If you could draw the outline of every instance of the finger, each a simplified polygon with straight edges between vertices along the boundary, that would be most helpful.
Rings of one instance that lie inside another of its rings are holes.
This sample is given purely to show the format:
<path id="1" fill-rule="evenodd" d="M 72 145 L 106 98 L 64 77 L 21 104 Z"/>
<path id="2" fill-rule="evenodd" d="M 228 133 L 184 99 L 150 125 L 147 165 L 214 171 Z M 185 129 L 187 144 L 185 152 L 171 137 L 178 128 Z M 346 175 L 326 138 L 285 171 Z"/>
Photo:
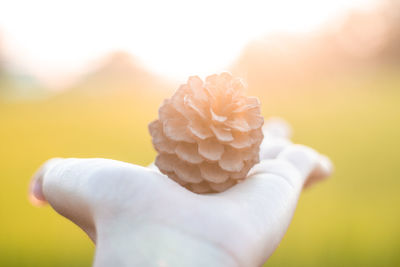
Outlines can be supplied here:
<path id="1" fill-rule="evenodd" d="M 260 147 L 260 160 L 271 159 L 276 158 L 279 153 L 287 147 L 292 144 L 289 139 L 291 136 L 291 127 L 287 122 L 280 118 L 274 117 L 276 118 L 271 118 L 267 120 L 263 128 L 264 138 L 262 143 Z"/>
<path id="2" fill-rule="evenodd" d="M 284 119 L 277 117 L 270 117 L 265 123 L 263 127 L 263 131 L 265 136 L 268 138 L 283 138 L 290 139 L 292 134 L 292 130 L 290 126 Z"/>
<path id="3" fill-rule="evenodd" d="M 301 174 L 300 185 L 303 187 L 305 184 L 310 185 L 317 181 L 325 179 L 331 175 L 333 167 L 331 162 L 328 157 L 320 154 L 314 150 L 308 147 L 300 145 L 294 145 L 289 148 L 284 150 L 278 155 L 278 159 L 282 159 L 289 162 L 299 170 Z"/>
<path id="4" fill-rule="evenodd" d="M 81 161 L 77 159 L 60 159 L 56 158 L 48 161 L 37 171 L 32 179 L 30 197 L 34 204 L 38 204 L 49 203 L 57 212 L 76 223 L 79 226 L 87 233 L 92 240 L 95 240 L 95 229 L 93 221 L 92 212 L 83 196 L 82 190 L 79 185 L 84 175 L 83 174 L 89 170 L 91 166 L 84 167 Z"/>
<path id="5" fill-rule="evenodd" d="M 273 117 L 267 120 L 263 128 L 264 138 L 262 143 L 260 147 L 260 160 L 273 159 L 277 157 L 285 148 L 289 147 L 292 143 L 289 139 L 292 133 L 292 130 L 289 124 L 284 120 L 278 117 Z M 330 160 L 326 156 L 320 155 L 320 158 L 316 167 L 309 176 L 306 181 L 304 185 L 305 189 L 309 187 L 317 182 L 321 181 L 328 177 L 331 173 L 333 168 Z"/>
<path id="6" fill-rule="evenodd" d="M 308 188 L 318 182 L 322 181 L 326 179 L 332 174 L 333 170 L 333 165 L 329 158 L 324 155 L 320 155 L 319 158 L 317 166 L 316 166 L 307 179 L 304 185 L 304 188 Z"/>
<path id="7" fill-rule="evenodd" d="M 256 235 L 265 237 L 263 245 L 258 247 L 256 241 L 251 249 L 259 253 L 261 258 L 266 259 L 270 255 L 264 255 L 265 251 L 273 251 L 277 246 L 285 233 L 293 215 L 301 190 L 307 178 L 319 164 L 320 157 L 318 153 L 311 149 L 303 146 L 295 145 L 286 148 L 280 153 L 276 159 L 262 161 L 251 170 L 248 179 L 222 194 L 222 195 L 236 202 L 242 207 L 241 212 L 242 216 L 247 216 L 254 229 Z M 328 170 L 322 174 L 326 176 L 330 170 Z"/>
<path id="8" fill-rule="evenodd" d="M 41 206 L 47 203 L 46 197 L 44 195 L 42 185 L 43 178 L 43 174 L 48 171 L 49 167 L 54 165 L 57 161 L 62 160 L 59 158 L 54 158 L 49 160 L 38 169 L 33 176 L 30 183 L 29 190 L 29 198 L 32 204 L 36 206 Z"/>
<path id="9" fill-rule="evenodd" d="M 284 138 L 279 138 L 267 139 L 267 137 L 265 137 L 260 147 L 260 160 L 273 159 L 277 157 L 283 150 L 292 144 L 293 143 L 289 140 Z"/>

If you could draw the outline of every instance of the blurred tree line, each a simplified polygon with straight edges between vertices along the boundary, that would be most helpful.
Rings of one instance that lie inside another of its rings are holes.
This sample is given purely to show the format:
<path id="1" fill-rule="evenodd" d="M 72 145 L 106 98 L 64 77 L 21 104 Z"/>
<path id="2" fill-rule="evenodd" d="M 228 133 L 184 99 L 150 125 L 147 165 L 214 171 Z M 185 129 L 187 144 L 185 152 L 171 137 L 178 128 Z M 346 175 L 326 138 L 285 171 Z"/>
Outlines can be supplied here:
<path id="1" fill-rule="evenodd" d="M 271 87 L 290 88 L 299 83 L 331 78 L 337 76 L 367 70 L 400 69 L 400 0 L 382 0 L 378 6 L 369 10 L 353 10 L 340 19 L 333 20 L 318 31 L 308 34 L 283 34 L 269 35 L 248 44 L 231 68 L 233 73 L 242 77 L 248 82 L 251 88 L 263 88 L 266 83 Z M 134 57 L 122 52 L 116 52 L 108 56 L 99 64 L 99 68 L 83 76 L 72 88 L 92 88 L 96 94 L 118 88 L 160 88 L 164 81 L 153 75 L 140 64 Z M 40 85 L 28 74 L 11 72 L 2 50 L 0 34 L 0 98 L 11 95 L 16 95 L 24 97 L 37 95 Z"/>
<path id="2" fill-rule="evenodd" d="M 233 66 L 232 71 L 246 79 L 251 87 L 261 87 L 266 84 L 282 88 L 290 87 L 301 82 L 308 82 L 323 79 L 330 79 L 338 75 L 352 74 L 364 71 L 371 71 L 400 68 L 400 0 L 384 0 L 371 10 L 352 10 L 340 19 L 336 19 L 323 27 L 317 32 L 299 35 L 291 34 L 270 35 L 250 43 L 244 50 L 242 54 Z"/>
<path id="3" fill-rule="evenodd" d="M 4 97 L 9 94 L 10 89 L 9 84 L 10 86 L 10 78 L 7 71 L 6 70 L 6 65 L 4 51 L 2 44 L 1 34 L 0 37 L 0 99 Z"/>
<path id="4" fill-rule="evenodd" d="M 386 42 L 383 46 L 379 54 L 380 57 L 388 62 L 390 62 L 399 65 L 400 63 L 400 0 L 388 0 L 384 6 L 382 11 L 381 16 L 386 22 Z"/>
<path id="5" fill-rule="evenodd" d="M 3 45 L 2 40 L 1 31 L 0 33 L 0 100 L 12 100 L 12 101 L 24 99 L 34 99 L 46 97 L 49 95 L 49 91 L 42 84 L 37 81 L 37 79 L 28 73 L 21 69 L 12 65 L 12 63 L 7 59 Z"/>
<path id="6" fill-rule="evenodd" d="M 1 89 L 1 84 L 4 78 L 5 74 L 5 69 L 4 71 L 5 65 L 4 56 L 3 51 L 1 35 L 0 36 L 0 87 Z"/>

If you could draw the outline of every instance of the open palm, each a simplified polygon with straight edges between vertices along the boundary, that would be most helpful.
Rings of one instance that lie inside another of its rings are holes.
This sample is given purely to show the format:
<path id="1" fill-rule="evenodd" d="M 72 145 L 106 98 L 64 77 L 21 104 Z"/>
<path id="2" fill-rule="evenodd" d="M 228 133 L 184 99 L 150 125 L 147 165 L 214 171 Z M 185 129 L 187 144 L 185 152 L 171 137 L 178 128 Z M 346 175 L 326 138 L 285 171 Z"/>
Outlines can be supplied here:
<path id="1" fill-rule="evenodd" d="M 84 230 L 96 244 L 96 253 L 94 266 L 259 266 L 265 262 L 280 242 L 290 222 L 303 186 L 325 178 L 331 173 L 331 166 L 328 159 L 308 147 L 291 144 L 287 138 L 289 129 L 287 125 L 281 121 L 273 120 L 266 125 L 265 130 L 266 137 L 261 149 L 261 162 L 253 167 L 245 181 L 222 193 L 203 195 L 192 193 L 159 172 L 154 166 L 144 167 L 118 161 L 103 159 L 54 159 L 47 162 L 36 174 L 32 183 L 32 194 L 35 201 L 48 202 L 57 212 L 71 220 Z"/>

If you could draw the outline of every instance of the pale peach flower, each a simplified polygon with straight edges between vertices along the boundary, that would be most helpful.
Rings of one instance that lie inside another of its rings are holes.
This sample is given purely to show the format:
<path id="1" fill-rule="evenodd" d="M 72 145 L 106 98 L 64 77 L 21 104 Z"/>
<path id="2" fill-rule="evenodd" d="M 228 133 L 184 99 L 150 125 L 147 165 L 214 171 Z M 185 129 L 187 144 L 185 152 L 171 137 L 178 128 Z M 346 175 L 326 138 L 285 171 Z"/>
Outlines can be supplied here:
<path id="1" fill-rule="evenodd" d="M 261 115 L 259 99 L 252 97 L 245 97 L 244 92 L 244 86 L 240 79 L 234 78 L 228 73 L 222 73 L 209 76 L 203 81 L 197 76 L 190 77 L 187 83 L 180 86 L 172 97 L 164 101 L 159 110 L 159 118 L 148 125 L 153 144 L 158 153 L 155 163 L 162 172 L 181 185 L 194 192 L 201 193 L 221 192 L 226 190 L 246 178 L 248 172 L 254 164 L 259 163 L 259 148 L 263 138 L 262 127 L 264 121 Z"/>

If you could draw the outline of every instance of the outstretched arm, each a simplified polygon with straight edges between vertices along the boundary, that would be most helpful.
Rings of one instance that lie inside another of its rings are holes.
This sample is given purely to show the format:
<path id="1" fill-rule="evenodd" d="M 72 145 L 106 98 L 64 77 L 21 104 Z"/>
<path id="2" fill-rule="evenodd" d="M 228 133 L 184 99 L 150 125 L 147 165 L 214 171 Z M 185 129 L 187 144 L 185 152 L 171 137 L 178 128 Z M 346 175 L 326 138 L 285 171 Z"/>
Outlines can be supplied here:
<path id="1" fill-rule="evenodd" d="M 290 222 L 303 186 L 325 178 L 331 173 L 331 166 L 328 159 L 309 148 L 292 144 L 287 138 L 289 128 L 282 122 L 276 121 L 267 125 L 265 141 L 262 145 L 261 154 L 262 161 L 251 170 L 247 180 L 220 194 L 200 195 L 190 192 L 156 170 L 112 160 L 100 159 L 57 159 L 47 162 L 34 177 L 32 184 L 32 195 L 35 202 L 49 203 L 55 210 L 81 227 L 96 244 L 95 266 L 258 266 L 265 262 L 280 242 Z"/>

